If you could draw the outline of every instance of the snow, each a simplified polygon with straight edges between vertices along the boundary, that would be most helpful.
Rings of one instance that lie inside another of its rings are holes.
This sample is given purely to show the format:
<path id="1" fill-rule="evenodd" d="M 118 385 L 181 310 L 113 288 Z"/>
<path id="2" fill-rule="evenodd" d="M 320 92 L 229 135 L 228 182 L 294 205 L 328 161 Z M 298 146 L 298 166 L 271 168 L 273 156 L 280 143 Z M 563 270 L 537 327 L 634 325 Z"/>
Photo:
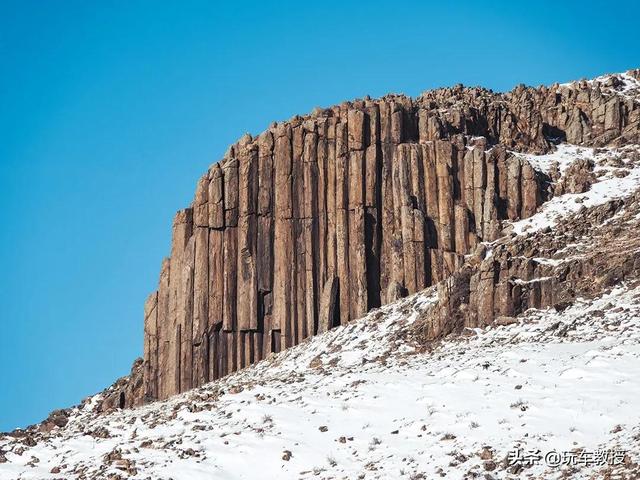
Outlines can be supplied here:
<path id="1" fill-rule="evenodd" d="M 559 171 L 562 176 L 571 164 L 580 159 L 592 160 L 595 164 L 596 181 L 587 192 L 576 194 L 566 194 L 555 196 L 540 207 L 537 213 L 528 218 L 511 223 L 512 231 L 518 235 L 528 234 L 555 225 L 559 219 L 578 212 L 583 209 L 601 205 L 618 198 L 623 198 L 633 194 L 640 188 L 640 164 L 629 159 L 633 151 L 637 152 L 640 147 L 634 145 L 618 149 L 614 148 L 605 148 L 599 149 L 580 147 L 567 144 L 560 144 L 555 152 L 543 155 L 520 154 L 516 155 L 527 160 L 536 170 L 548 174 L 551 170 L 554 164 L 558 166 Z"/>
<path id="2" fill-rule="evenodd" d="M 557 266 L 563 263 L 564 260 L 552 259 L 540 257 L 534 257 L 531 259 L 541 265 L 556 266 Z"/>
<path id="3" fill-rule="evenodd" d="M 622 73 L 603 75 L 586 81 L 586 83 L 590 85 L 599 84 L 602 91 L 609 94 L 616 94 L 626 98 L 640 102 L 638 95 L 640 92 L 640 82 L 627 72 Z M 573 88 L 580 82 L 574 81 L 570 82 L 562 83 L 558 85 L 563 88 Z M 620 84 L 614 87 L 613 84 L 614 78 L 620 81 Z"/>
<path id="4" fill-rule="evenodd" d="M 74 478 L 73 469 L 84 469 L 88 478 L 105 478 L 112 473 L 130 477 L 122 470 L 127 460 L 138 470 L 131 478 L 175 479 L 400 478 L 462 478 L 469 470 L 484 475 L 485 464 L 478 454 L 489 446 L 497 465 L 515 448 L 565 451 L 577 448 L 624 448 L 637 458 L 640 446 L 633 438 L 639 431 L 640 385 L 636 379 L 640 364 L 640 288 L 620 287 L 592 301 L 580 300 L 561 313 L 552 310 L 530 310 L 514 325 L 473 330 L 442 342 L 430 352 L 414 343 L 408 333 L 412 324 L 437 301 L 433 288 L 368 314 L 364 319 L 331 331 L 233 375 L 177 397 L 136 409 L 97 417 L 87 408 L 75 411 L 68 425 L 32 448 L 0 436 L 0 446 L 9 461 L 0 465 L 0 479 Z M 551 479 L 560 477 L 562 470 L 541 464 L 529 468 L 526 473 Z M 85 433 L 106 427 L 111 437 L 99 439 Z M 102 456 L 119 448 L 122 459 L 107 463 Z M 515 478 L 499 465 L 491 478 Z M 594 469 L 584 467 L 570 478 L 588 478 Z M 62 473 L 50 474 L 52 467 L 63 465 Z M 282 459 L 286 451 L 292 453 L 289 461 Z M 19 447 L 26 449 L 20 456 L 16 452 Z"/>
<path id="5" fill-rule="evenodd" d="M 516 156 L 522 158 L 528 161 L 535 170 L 548 174 L 550 173 L 554 164 L 557 166 L 561 175 L 565 173 L 566 169 L 579 158 L 594 159 L 594 149 L 563 143 L 557 146 L 556 150 L 550 153 L 540 155 L 517 153 L 519 152 L 510 152 Z"/>

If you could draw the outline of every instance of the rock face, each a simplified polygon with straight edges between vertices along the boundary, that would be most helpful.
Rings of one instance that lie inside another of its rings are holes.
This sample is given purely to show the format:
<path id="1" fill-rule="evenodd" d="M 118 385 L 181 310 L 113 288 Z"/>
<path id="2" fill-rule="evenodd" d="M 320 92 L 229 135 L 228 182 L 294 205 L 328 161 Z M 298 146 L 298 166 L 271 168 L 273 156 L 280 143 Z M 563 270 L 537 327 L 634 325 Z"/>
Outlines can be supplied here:
<path id="1" fill-rule="evenodd" d="M 520 86 L 503 95 L 483 89 L 457 87 L 430 91 L 415 99 L 399 95 L 353 101 L 274 125 L 255 138 L 245 135 L 199 180 L 192 206 L 178 212 L 174 218 L 171 256 L 162 262 L 158 289 L 147 298 L 144 311 L 144 346 L 143 387 L 124 399 L 126 406 L 164 398 L 213 380 L 303 341 L 307 337 L 362 316 L 368 310 L 447 279 L 464 265 L 464 258 L 482 242 L 495 240 L 501 233 L 501 220 L 515 220 L 533 215 L 549 194 L 547 178 L 514 152 L 546 153 L 558 139 L 577 144 L 599 146 L 640 142 L 640 104 L 618 88 L 625 79 L 640 78 L 640 70 L 619 77 L 611 76 L 604 80 L 534 88 Z M 514 290 L 507 291 L 493 262 L 483 261 L 462 283 L 479 292 L 491 288 L 492 298 L 508 299 Z M 494 315 L 511 316 L 513 308 L 478 305 L 479 323 L 487 323 Z"/>
<path id="2" fill-rule="evenodd" d="M 565 219 L 553 229 L 548 228 L 524 237 L 504 237 L 495 242 L 490 255 L 482 249 L 470 256 L 462 267 L 449 278 L 438 285 L 438 307 L 431 310 L 415 327 L 425 344 L 466 328 L 484 327 L 492 323 L 506 324 L 530 308 L 554 307 L 558 311 L 564 310 L 578 298 L 594 298 L 622 282 L 635 280 L 640 277 L 640 238 L 636 233 L 640 211 L 640 191 L 624 199 L 616 199 L 599 206 L 584 210 Z"/>

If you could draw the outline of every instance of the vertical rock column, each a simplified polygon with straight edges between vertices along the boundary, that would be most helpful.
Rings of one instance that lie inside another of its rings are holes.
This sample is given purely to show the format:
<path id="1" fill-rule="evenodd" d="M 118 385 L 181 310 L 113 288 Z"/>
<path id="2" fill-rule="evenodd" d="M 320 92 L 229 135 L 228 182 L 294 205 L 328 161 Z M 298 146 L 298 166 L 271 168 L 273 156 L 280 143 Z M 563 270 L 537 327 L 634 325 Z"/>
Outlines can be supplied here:
<path id="1" fill-rule="evenodd" d="M 350 109 L 347 114 L 348 150 L 348 166 L 347 199 L 348 211 L 347 220 L 349 225 L 348 230 L 348 244 L 347 253 L 349 261 L 349 319 L 359 318 L 366 313 L 368 309 L 366 244 L 365 239 L 365 189 L 366 183 L 365 156 L 366 140 L 365 113 L 360 110 Z"/>
<path id="2" fill-rule="evenodd" d="M 262 332 L 261 358 L 273 351 L 280 351 L 280 329 L 275 326 L 273 320 L 273 287 L 274 265 L 273 251 L 274 247 L 273 186 L 273 166 L 274 138 L 272 132 L 268 131 L 258 137 L 259 154 L 258 159 L 257 223 L 256 267 L 258 295 L 258 332 Z"/>
<path id="3" fill-rule="evenodd" d="M 157 330 L 158 310 L 158 292 L 156 291 L 149 295 L 145 303 L 144 310 L 144 340 L 143 353 L 144 371 L 143 375 L 144 387 L 144 397 L 148 399 L 158 398 L 157 382 L 158 370 L 158 334 Z"/>
<path id="4" fill-rule="evenodd" d="M 224 208 L 225 228 L 223 232 L 223 253 L 224 259 L 223 282 L 223 308 L 222 341 L 225 358 L 223 365 L 223 374 L 231 373 L 237 369 L 237 317 L 236 313 L 237 303 L 237 237 L 238 207 L 238 162 L 234 156 L 235 153 L 232 148 L 231 157 L 224 162 L 223 169 Z"/>
<path id="5" fill-rule="evenodd" d="M 319 182 L 318 147 L 318 137 L 316 123 L 308 119 L 303 125 L 304 137 L 302 155 L 302 196 L 303 200 L 300 223 L 304 259 L 297 267 L 303 269 L 301 294 L 297 301 L 304 303 L 304 320 L 301 326 L 302 338 L 314 335 L 317 329 L 318 321 L 318 283 L 321 276 L 321 270 L 319 244 L 319 216 L 318 212 L 319 198 L 318 186 Z"/>
<path id="6" fill-rule="evenodd" d="M 292 198 L 292 162 L 291 129 L 288 125 L 279 124 L 275 132 L 274 163 L 274 240 L 273 256 L 274 260 L 272 329 L 281 332 L 281 345 L 283 349 L 293 345 L 294 306 L 293 302 L 294 276 L 293 264 L 295 252 L 294 248 Z"/>
<path id="7" fill-rule="evenodd" d="M 378 104 L 368 101 L 365 105 L 364 134 L 365 142 L 364 162 L 365 176 L 364 189 L 365 245 L 367 292 L 367 309 L 374 308 L 380 306 L 382 301 L 381 297 L 382 289 L 380 282 L 380 253 L 382 236 L 381 209 L 382 194 L 381 189 L 381 170 L 380 117 Z"/>
<path id="8" fill-rule="evenodd" d="M 258 304 L 257 241 L 258 224 L 257 217 L 258 183 L 258 151 L 257 144 L 242 141 L 239 152 L 238 223 L 237 289 L 238 348 L 239 366 L 241 368 L 251 363 L 255 354 L 254 338 L 258 328 Z"/>
<path id="9" fill-rule="evenodd" d="M 161 275 L 159 306 L 166 301 L 167 307 L 166 312 L 159 310 L 158 325 L 162 324 L 162 333 L 161 337 L 162 344 L 160 348 L 158 390 L 159 396 L 163 398 L 180 391 L 181 377 L 182 324 L 178 317 L 185 298 L 183 284 L 183 268 L 184 252 L 193 230 L 193 216 L 192 209 L 188 208 L 178 212 L 174 218 L 173 226 L 172 245 L 167 274 L 167 292 L 163 291 L 163 280 Z"/>
<path id="10" fill-rule="evenodd" d="M 224 204 L 224 182 L 223 173 L 220 164 L 215 164 L 209 172 L 208 201 L 207 205 L 209 230 L 209 243 L 208 310 L 208 321 L 209 363 L 208 367 L 210 379 L 218 378 L 224 374 L 223 357 L 226 361 L 226 337 L 222 331 L 224 312 L 224 230 L 225 223 Z"/>
<path id="11" fill-rule="evenodd" d="M 194 322 L 194 282 L 195 260 L 196 236 L 192 236 L 188 241 L 182 256 L 181 278 L 177 303 L 177 323 L 176 328 L 181 332 L 176 334 L 180 339 L 179 350 L 176 354 L 179 359 L 177 370 L 176 388 L 180 391 L 184 391 L 198 385 L 194 380 L 194 361 L 198 359 L 199 352 L 198 347 L 194 345 L 194 332 L 198 330 Z"/>
<path id="12" fill-rule="evenodd" d="M 155 378 L 148 379 L 148 382 L 156 392 L 158 398 L 165 398 L 170 394 L 166 385 L 168 373 L 168 351 L 170 343 L 169 300 L 169 290 L 170 260 L 166 257 L 162 263 L 159 279 L 158 291 L 157 312 L 156 316 L 157 320 L 157 365 L 148 367 L 150 372 L 155 372 Z"/>
<path id="13" fill-rule="evenodd" d="M 209 213 L 208 204 L 210 185 L 209 173 L 200 178 L 197 188 L 193 206 L 194 212 L 193 253 L 193 274 L 192 327 L 187 329 L 186 336 L 190 336 L 192 352 L 191 373 L 190 379 L 191 385 L 201 385 L 209 380 L 209 283 L 210 250 L 209 241 Z M 189 367 L 184 366 L 185 376 L 182 382 L 182 391 L 188 389 L 189 377 Z M 184 361 L 189 361 L 186 355 Z"/>
<path id="14" fill-rule="evenodd" d="M 351 305 L 350 301 L 351 289 L 351 282 L 349 256 L 349 171 L 348 132 L 346 123 L 342 117 L 336 125 L 335 156 L 335 173 L 336 195 L 335 206 L 336 228 L 336 270 L 338 279 L 340 325 L 346 324 L 349 320 Z"/>

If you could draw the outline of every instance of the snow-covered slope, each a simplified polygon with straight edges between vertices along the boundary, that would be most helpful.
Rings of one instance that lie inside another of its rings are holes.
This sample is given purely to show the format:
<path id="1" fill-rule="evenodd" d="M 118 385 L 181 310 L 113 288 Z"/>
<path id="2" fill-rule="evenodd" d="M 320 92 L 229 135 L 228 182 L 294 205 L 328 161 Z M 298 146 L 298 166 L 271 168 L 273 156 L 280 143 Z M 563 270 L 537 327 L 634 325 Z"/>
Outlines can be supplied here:
<path id="1" fill-rule="evenodd" d="M 580 301 L 562 312 L 531 310 L 515 324 L 467 332 L 427 349 L 411 339 L 411 325 L 436 302 L 432 289 L 373 312 L 360 321 L 331 331 L 236 374 L 166 401 L 98 417 L 91 409 L 94 399 L 72 413 L 66 427 L 42 435 L 0 439 L 0 448 L 8 461 L 0 466 L 0 479 L 96 478 L 200 479 L 365 478 L 470 478 L 487 473 L 493 478 L 564 478 L 568 467 L 548 467 L 543 461 L 526 469 L 508 465 L 506 458 L 513 449 L 562 452 L 625 449 L 627 465 L 575 467 L 571 478 L 586 478 L 603 469 L 630 472 L 640 453 L 640 386 L 637 376 L 640 366 L 640 287 L 622 286 L 592 301 Z"/>

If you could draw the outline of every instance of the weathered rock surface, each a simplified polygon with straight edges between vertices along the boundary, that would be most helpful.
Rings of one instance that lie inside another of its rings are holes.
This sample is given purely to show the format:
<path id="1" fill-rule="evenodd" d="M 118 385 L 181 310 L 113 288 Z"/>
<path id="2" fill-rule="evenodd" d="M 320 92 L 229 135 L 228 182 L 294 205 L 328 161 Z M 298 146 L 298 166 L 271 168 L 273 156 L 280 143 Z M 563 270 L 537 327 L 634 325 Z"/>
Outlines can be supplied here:
<path id="1" fill-rule="evenodd" d="M 518 313 L 512 299 L 539 306 L 556 286 L 541 281 L 532 292 L 508 280 L 511 269 L 534 270 L 531 264 L 496 267 L 501 258 L 497 250 L 491 260 L 479 258 L 473 268 L 465 264 L 465 255 L 475 251 L 480 243 L 497 239 L 504 221 L 530 217 L 550 195 L 549 178 L 513 152 L 543 153 L 552 150 L 554 140 L 594 146 L 640 143 L 640 105 L 625 87 L 624 79 L 640 79 L 640 70 L 602 80 L 535 88 L 520 86 L 505 94 L 461 86 L 430 91 L 415 99 L 400 95 L 349 102 L 271 126 L 255 138 L 246 135 L 228 149 L 227 155 L 200 178 L 192 206 L 175 214 L 171 256 L 162 263 L 158 288 L 145 303 L 143 388 L 124 395 L 126 406 L 164 398 L 233 372 L 316 334 L 362 316 L 366 311 L 449 278 L 451 285 L 477 313 L 473 323 L 486 324 L 497 315 L 507 317 Z M 578 167 L 572 183 L 560 186 L 565 191 L 579 191 L 591 185 L 592 169 L 588 164 Z"/>
<path id="2" fill-rule="evenodd" d="M 640 191 L 629 197 L 610 201 L 602 205 L 581 211 L 563 220 L 552 229 L 548 228 L 527 236 L 505 237 L 496 241 L 490 254 L 485 251 L 468 258 L 464 265 L 448 279 L 438 285 L 438 306 L 416 324 L 416 329 L 423 341 L 430 342 L 455 332 L 459 333 L 465 328 L 483 327 L 492 323 L 509 324 L 519 315 L 531 308 L 536 309 L 552 307 L 561 312 L 579 298 L 593 298 L 626 281 L 634 281 L 640 278 L 640 238 L 636 233 L 640 225 Z"/>
<path id="3" fill-rule="evenodd" d="M 144 402 L 144 391 L 143 384 L 144 380 L 143 373 L 143 358 L 137 358 L 133 363 L 130 374 L 117 380 L 115 383 L 103 391 L 99 402 L 97 402 L 94 408 L 97 413 L 105 413 L 132 405 L 138 405 Z M 53 411 L 52 415 L 57 413 Z"/>

